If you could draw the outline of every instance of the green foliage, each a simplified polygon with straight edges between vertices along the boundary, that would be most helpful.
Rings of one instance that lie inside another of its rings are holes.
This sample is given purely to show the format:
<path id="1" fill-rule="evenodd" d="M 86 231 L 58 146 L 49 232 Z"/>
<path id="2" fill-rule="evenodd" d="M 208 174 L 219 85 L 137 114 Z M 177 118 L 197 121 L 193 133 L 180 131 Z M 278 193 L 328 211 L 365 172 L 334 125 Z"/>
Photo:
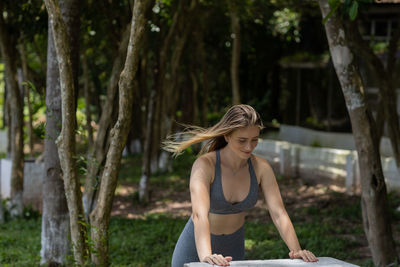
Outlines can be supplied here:
<path id="1" fill-rule="evenodd" d="M 46 123 L 44 122 L 40 122 L 33 126 L 33 132 L 37 138 L 43 140 L 45 138 L 46 134 Z"/>
<path id="2" fill-rule="evenodd" d="M 344 17 L 347 16 L 352 20 L 356 19 L 360 9 L 365 9 L 369 8 L 373 1 L 371 0 L 329 0 L 329 3 L 331 10 L 323 20 L 323 24 L 325 24 L 328 19 L 336 12 L 340 9 L 343 10 L 340 12 Z"/>
<path id="3" fill-rule="evenodd" d="M 272 32 L 274 36 L 280 35 L 287 41 L 291 41 L 300 42 L 300 25 L 299 27 L 300 19 L 300 14 L 297 12 L 288 8 L 283 8 L 282 10 L 278 10 L 274 11 L 273 16 L 270 20 L 270 24 L 272 25 Z"/>

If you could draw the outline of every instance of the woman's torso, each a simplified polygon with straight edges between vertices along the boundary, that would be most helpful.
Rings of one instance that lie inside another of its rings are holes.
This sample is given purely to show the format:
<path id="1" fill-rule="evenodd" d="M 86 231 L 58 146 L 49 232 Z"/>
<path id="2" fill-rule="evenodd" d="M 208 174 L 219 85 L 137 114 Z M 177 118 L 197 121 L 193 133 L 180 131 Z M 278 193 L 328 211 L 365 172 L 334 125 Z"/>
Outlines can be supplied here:
<path id="1" fill-rule="evenodd" d="M 236 173 L 236 175 L 232 175 L 232 171 L 229 170 L 229 166 L 225 164 L 220 152 L 216 151 L 207 155 L 211 160 L 209 162 L 213 164 L 214 170 L 210 183 L 210 211 L 209 215 L 210 231 L 213 234 L 217 235 L 234 233 L 237 230 L 244 224 L 246 212 L 248 210 L 254 206 L 258 197 L 258 189 L 259 181 L 256 174 L 256 158 L 252 155 L 248 161 L 248 165 Z"/>

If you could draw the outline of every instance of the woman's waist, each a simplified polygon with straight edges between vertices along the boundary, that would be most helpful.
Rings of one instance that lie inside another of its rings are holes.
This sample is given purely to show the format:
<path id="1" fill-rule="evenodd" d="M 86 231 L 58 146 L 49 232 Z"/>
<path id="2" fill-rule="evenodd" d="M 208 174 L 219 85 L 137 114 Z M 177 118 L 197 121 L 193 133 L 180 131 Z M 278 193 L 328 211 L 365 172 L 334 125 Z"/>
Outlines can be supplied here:
<path id="1" fill-rule="evenodd" d="M 237 213 L 235 214 L 217 214 L 209 212 L 209 220 L 210 230 L 211 234 L 216 235 L 226 235 L 234 233 L 240 229 L 244 225 L 246 212 Z"/>

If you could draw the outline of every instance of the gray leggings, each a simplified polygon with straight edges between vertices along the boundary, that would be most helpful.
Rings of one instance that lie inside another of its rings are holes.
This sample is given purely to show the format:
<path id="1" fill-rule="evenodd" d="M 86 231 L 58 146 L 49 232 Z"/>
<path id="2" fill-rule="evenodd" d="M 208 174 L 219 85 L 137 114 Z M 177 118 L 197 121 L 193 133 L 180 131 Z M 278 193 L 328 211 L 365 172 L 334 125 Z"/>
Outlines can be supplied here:
<path id="1" fill-rule="evenodd" d="M 221 254 L 224 256 L 231 256 L 235 261 L 240 260 L 244 260 L 245 249 L 244 248 L 244 225 L 235 232 L 231 234 L 227 235 L 217 235 L 211 234 L 211 241 L 212 253 Z M 195 262 L 199 262 L 195 243 L 194 230 L 194 225 L 191 217 L 187 223 L 178 240 L 173 253 L 171 267 L 182 267 L 186 263 Z"/>

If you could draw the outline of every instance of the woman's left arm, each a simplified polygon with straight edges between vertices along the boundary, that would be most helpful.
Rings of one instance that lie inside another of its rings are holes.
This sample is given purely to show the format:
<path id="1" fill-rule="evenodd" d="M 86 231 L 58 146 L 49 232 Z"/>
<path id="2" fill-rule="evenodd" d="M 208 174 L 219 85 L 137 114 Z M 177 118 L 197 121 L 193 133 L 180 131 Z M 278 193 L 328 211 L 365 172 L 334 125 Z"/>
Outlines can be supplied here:
<path id="1" fill-rule="evenodd" d="M 283 240 L 286 244 L 290 250 L 289 255 L 290 258 L 300 258 L 307 262 L 313 262 L 318 260 L 313 253 L 307 250 L 302 250 L 300 246 L 299 242 L 292 223 L 290 219 L 284 206 L 277 182 L 274 174 L 272 169 L 268 163 L 264 160 L 259 158 L 258 163 L 260 170 L 258 173 L 260 174 L 260 181 L 261 185 L 269 212 L 274 224 L 278 230 Z"/>

